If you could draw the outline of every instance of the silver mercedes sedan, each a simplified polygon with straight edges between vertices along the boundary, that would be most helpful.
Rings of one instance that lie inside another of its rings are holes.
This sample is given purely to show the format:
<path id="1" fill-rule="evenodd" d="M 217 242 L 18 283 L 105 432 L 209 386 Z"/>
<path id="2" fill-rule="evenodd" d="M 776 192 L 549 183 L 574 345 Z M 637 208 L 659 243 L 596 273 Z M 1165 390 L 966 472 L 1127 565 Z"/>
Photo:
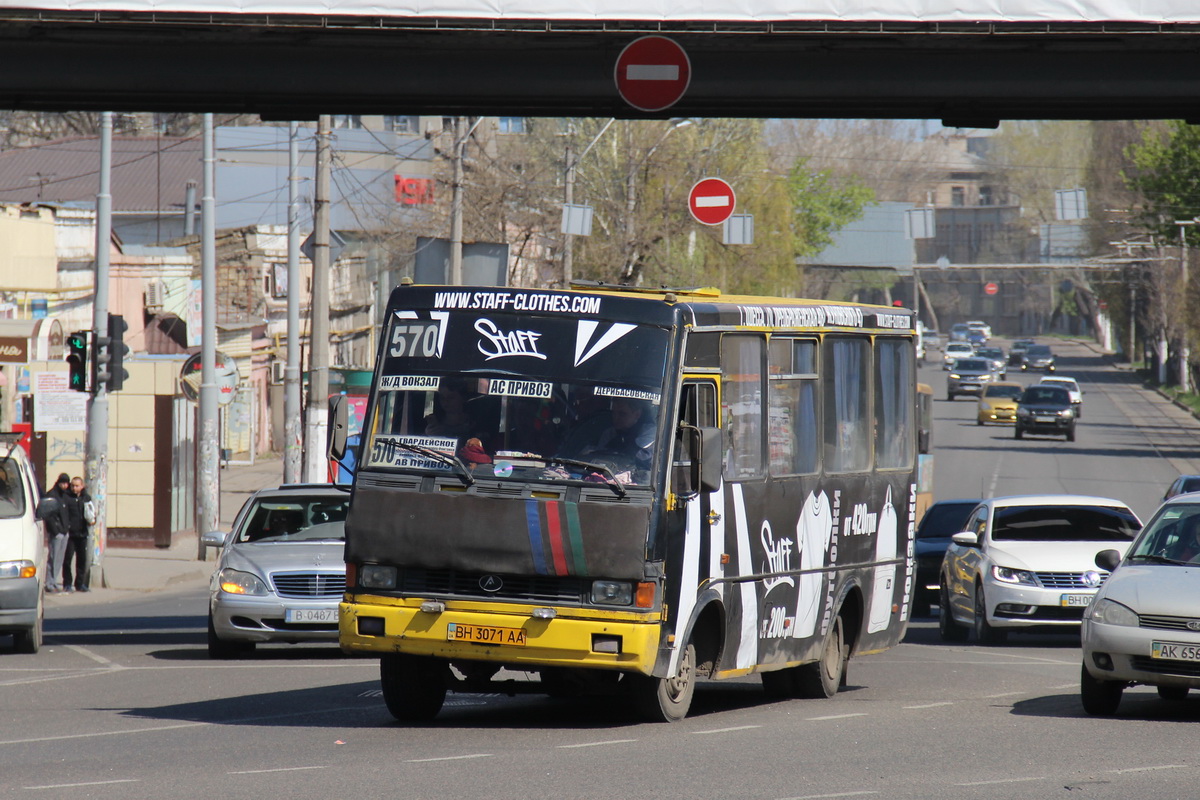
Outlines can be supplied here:
<path id="1" fill-rule="evenodd" d="M 207 532 L 202 538 L 204 545 L 222 548 L 211 580 L 208 622 L 208 651 L 211 658 L 233 658 L 253 651 L 257 643 L 337 642 L 338 638 L 338 605 L 345 591 L 344 522 L 349 506 L 349 488 L 320 483 L 316 485 L 288 485 L 259 491 L 250 497 L 238 514 L 230 532 Z"/>

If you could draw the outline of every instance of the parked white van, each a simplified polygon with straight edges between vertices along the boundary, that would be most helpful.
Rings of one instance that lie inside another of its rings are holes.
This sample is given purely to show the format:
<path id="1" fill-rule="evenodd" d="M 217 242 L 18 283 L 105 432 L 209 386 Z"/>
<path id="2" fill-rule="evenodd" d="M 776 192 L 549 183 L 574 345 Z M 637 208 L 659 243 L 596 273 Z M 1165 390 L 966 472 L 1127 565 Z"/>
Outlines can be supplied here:
<path id="1" fill-rule="evenodd" d="M 44 607 L 43 600 L 46 566 L 46 546 L 42 523 L 35 517 L 40 495 L 40 485 L 35 471 L 19 443 L 20 433 L 0 433 L 0 636 L 11 634 L 17 652 L 33 654 L 39 650 L 42 640 Z"/>

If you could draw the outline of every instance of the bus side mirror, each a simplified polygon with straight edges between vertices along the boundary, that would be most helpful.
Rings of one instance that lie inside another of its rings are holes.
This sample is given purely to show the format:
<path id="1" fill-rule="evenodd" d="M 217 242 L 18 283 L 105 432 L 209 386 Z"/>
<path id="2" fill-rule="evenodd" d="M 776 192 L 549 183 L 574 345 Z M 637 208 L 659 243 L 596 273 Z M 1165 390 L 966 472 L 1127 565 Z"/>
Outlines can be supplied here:
<path id="1" fill-rule="evenodd" d="M 328 407 L 329 411 L 329 421 L 327 451 L 328 457 L 340 461 L 345 456 L 348 436 L 348 405 L 343 395 L 335 395 L 329 399 Z"/>
<path id="2" fill-rule="evenodd" d="M 688 498 L 700 492 L 710 492 L 718 489 L 721 472 L 721 431 L 717 428 L 701 428 L 684 423 L 679 425 L 677 432 L 676 460 L 673 465 L 672 481 L 675 493 Z"/>

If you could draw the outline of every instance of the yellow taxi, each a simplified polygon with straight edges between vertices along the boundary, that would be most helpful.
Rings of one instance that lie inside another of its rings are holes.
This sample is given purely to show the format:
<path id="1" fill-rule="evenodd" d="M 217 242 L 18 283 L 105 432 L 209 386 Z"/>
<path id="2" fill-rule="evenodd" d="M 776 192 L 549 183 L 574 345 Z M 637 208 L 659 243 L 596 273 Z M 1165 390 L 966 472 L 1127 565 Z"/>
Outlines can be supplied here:
<path id="1" fill-rule="evenodd" d="M 985 386 L 978 401 L 977 412 L 977 425 L 983 425 L 989 423 L 1014 423 L 1016 417 L 1017 399 L 1024 389 L 1023 385 L 1015 382 L 996 382 Z"/>

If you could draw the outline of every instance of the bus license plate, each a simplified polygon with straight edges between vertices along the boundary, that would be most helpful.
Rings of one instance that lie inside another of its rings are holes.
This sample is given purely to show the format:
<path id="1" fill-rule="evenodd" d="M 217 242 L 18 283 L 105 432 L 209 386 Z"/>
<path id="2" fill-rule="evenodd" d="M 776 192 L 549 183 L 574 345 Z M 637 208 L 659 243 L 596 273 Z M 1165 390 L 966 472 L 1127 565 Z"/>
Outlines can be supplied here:
<path id="1" fill-rule="evenodd" d="M 1153 641 L 1151 651 L 1151 657 L 1157 659 L 1164 659 L 1195 662 L 1200 661 L 1200 646 L 1189 644 Z"/>
<path id="2" fill-rule="evenodd" d="M 525 629 L 488 626 L 460 623 L 449 623 L 447 629 L 447 640 L 472 643 L 508 645 L 515 646 L 526 646 L 527 635 Z"/>
<path id="3" fill-rule="evenodd" d="M 1088 606 L 1095 595 L 1089 594 L 1062 594 L 1060 600 L 1060 606 L 1065 607 L 1084 607 Z"/>
<path id="4" fill-rule="evenodd" d="M 310 624 L 333 623 L 338 622 L 338 610 L 334 608 L 326 608 L 322 609 L 285 609 L 285 619 L 287 623 Z"/>

